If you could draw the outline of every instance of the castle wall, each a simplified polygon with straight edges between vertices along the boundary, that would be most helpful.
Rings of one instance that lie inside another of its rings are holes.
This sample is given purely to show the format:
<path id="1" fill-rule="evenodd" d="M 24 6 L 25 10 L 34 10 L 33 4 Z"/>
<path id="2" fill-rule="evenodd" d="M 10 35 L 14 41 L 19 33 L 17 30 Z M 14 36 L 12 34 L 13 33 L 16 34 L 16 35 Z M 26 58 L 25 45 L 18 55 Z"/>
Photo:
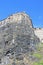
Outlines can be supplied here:
<path id="1" fill-rule="evenodd" d="M 34 28 L 34 32 L 36 36 L 40 39 L 41 42 L 43 42 L 43 28 Z"/>

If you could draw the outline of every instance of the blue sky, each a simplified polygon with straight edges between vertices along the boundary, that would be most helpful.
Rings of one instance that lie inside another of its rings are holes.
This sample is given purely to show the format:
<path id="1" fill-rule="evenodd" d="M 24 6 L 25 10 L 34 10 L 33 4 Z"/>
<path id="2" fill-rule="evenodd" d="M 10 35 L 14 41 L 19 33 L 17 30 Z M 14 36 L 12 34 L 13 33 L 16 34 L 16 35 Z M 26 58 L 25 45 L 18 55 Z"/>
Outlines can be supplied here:
<path id="1" fill-rule="evenodd" d="M 2 20 L 8 17 L 8 16 L 17 12 L 23 12 L 24 11 L 31 17 L 34 27 L 43 27 L 43 0 L 0 0 L 0 20 Z"/>

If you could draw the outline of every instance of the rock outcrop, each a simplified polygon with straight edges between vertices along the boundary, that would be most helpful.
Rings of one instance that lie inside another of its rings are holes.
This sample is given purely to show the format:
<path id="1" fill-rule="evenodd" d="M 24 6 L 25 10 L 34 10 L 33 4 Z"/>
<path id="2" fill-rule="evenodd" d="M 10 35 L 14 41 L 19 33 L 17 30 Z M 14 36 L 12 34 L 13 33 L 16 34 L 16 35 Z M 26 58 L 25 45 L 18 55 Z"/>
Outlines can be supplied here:
<path id="1" fill-rule="evenodd" d="M 38 36 L 35 36 L 32 24 L 31 20 L 27 14 L 23 13 L 19 13 L 15 14 L 2 21 L 1 20 L 0 27 L 0 55 L 1 65 L 3 64 L 4 65 L 9 65 L 7 64 L 14 65 L 26 65 L 23 61 L 25 54 L 27 54 L 34 51 L 35 49 L 35 44 L 39 42 L 39 38 L 36 37 Z M 8 60 L 9 60 L 9 61 L 8 62 Z M 21 61 L 20 62 L 20 60 L 21 60 Z M 11 62 L 11 63 L 10 64 L 10 62 Z"/>

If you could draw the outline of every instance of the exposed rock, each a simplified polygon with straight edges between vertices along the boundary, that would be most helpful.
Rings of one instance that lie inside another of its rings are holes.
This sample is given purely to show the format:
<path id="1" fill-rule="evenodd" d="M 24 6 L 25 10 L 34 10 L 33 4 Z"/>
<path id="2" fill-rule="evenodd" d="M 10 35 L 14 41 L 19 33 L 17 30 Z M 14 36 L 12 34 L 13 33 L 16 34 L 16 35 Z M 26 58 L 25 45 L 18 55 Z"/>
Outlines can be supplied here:
<path id="1" fill-rule="evenodd" d="M 11 16 L 4 20 L 4 23 L 2 20 L 2 24 L 0 26 L 0 60 L 2 58 L 3 60 L 3 56 L 5 58 L 4 61 L 1 62 L 4 63 L 4 62 L 6 63 L 2 65 L 7 65 L 5 60 L 8 55 L 9 59 L 15 58 L 13 59 L 18 60 L 22 60 L 23 62 L 23 58 L 25 57 L 23 57 L 25 53 L 34 51 L 35 50 L 35 46 L 34 45 L 39 42 L 39 39 L 35 36 L 32 24 L 31 20 L 28 16 L 27 14 L 23 13 L 18 13 L 16 14 Z M 24 65 L 23 63 L 22 65 Z M 7 21 L 7 22 L 6 23 L 6 21 Z M 9 61 L 9 63 L 10 63 L 10 62 Z M 14 63 L 14 65 L 15 65 L 15 64 Z"/>

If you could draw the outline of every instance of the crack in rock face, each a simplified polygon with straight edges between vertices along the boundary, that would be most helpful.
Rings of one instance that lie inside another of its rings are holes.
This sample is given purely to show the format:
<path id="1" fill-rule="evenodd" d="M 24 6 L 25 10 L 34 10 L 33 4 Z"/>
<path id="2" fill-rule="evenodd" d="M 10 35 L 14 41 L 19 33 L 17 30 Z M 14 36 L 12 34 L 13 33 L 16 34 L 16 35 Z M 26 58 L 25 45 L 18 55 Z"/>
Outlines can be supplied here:
<path id="1" fill-rule="evenodd" d="M 5 21 L 1 23 L 4 23 L 0 25 L 0 64 L 3 65 L 27 65 L 22 61 L 24 61 L 24 57 L 26 53 L 27 54 L 31 52 L 35 51 L 35 44 L 39 42 L 40 41 L 37 36 L 35 36 L 32 24 L 31 20 L 28 16 L 27 14 L 23 13 L 18 13 L 14 15 L 13 15 L 8 18 L 4 20 Z M 36 43 L 36 41 L 37 41 L 37 42 Z"/>

